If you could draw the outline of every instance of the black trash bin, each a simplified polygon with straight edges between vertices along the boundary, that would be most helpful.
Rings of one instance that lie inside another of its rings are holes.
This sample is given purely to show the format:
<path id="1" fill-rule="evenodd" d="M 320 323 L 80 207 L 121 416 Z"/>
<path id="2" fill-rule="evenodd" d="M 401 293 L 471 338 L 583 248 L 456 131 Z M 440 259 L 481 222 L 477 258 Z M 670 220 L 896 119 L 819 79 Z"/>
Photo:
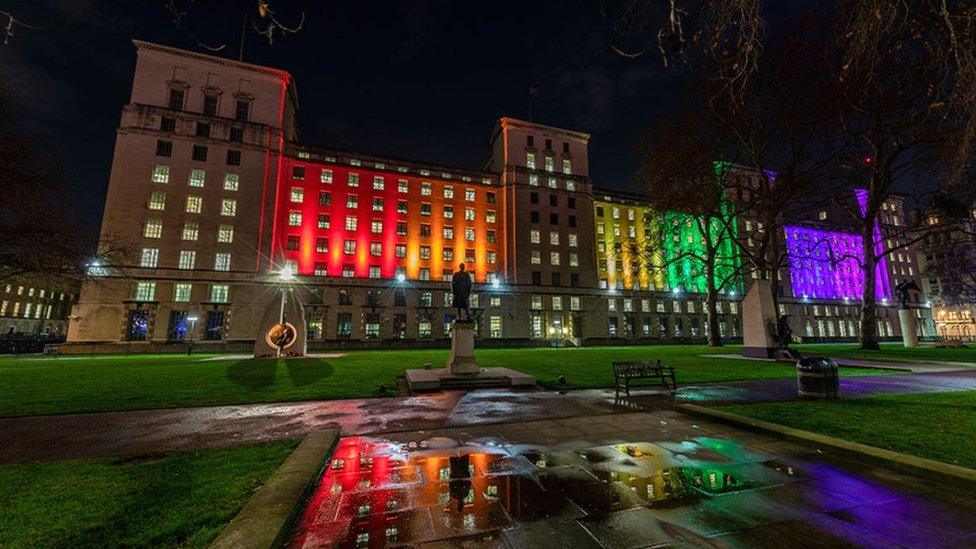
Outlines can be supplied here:
<path id="1" fill-rule="evenodd" d="M 820 400 L 839 399 L 839 377 L 837 364 L 829 358 L 821 357 L 806 357 L 796 362 L 797 376 L 797 388 L 798 396 L 803 399 Z"/>

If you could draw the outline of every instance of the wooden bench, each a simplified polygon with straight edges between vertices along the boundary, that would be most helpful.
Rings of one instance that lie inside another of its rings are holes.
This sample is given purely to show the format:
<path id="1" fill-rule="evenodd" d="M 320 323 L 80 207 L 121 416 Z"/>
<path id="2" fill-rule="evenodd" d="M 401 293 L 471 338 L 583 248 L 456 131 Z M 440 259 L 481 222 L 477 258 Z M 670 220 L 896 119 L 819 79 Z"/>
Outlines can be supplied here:
<path id="1" fill-rule="evenodd" d="M 629 382 L 633 379 L 645 379 L 658 380 L 661 386 L 668 387 L 673 394 L 677 390 L 674 367 L 663 367 L 659 358 L 656 362 L 644 361 L 613 361 L 612 364 L 615 383 L 615 395 L 619 396 L 621 387 L 625 390 L 627 396 L 630 396 Z"/>

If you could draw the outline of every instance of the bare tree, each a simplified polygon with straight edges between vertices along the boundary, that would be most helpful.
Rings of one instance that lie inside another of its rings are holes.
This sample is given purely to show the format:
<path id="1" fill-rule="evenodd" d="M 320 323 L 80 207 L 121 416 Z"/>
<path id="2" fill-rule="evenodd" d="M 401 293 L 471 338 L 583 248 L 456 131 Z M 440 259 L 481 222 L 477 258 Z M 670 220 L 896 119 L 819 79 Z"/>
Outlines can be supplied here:
<path id="1" fill-rule="evenodd" d="M 881 0 L 863 1 L 839 1 L 834 15 L 833 32 L 825 54 L 837 92 L 833 110 L 841 126 L 841 134 L 852 141 L 853 148 L 844 173 L 849 177 L 838 179 L 844 187 L 836 196 L 858 192 L 857 208 L 850 208 L 862 239 L 864 288 L 859 339 L 861 349 L 878 349 L 876 313 L 877 266 L 882 257 L 923 237 L 916 231 L 904 230 L 895 235 L 880 232 L 892 194 L 905 182 L 925 173 L 933 187 L 942 181 L 952 182 L 954 173 L 943 168 L 967 164 L 974 133 L 971 128 L 976 111 L 976 79 L 969 59 L 976 44 L 972 20 L 962 23 L 960 17 L 973 14 L 971 6 L 934 0 L 907 3 Z"/>
<path id="2" fill-rule="evenodd" d="M 695 112 L 685 111 L 678 115 L 659 120 L 649 137 L 640 142 L 641 166 L 635 177 L 637 183 L 644 187 L 653 207 L 662 213 L 662 222 L 657 238 L 646 250 L 663 250 L 663 252 L 645 251 L 656 256 L 645 260 L 661 269 L 682 265 L 679 271 L 701 281 L 704 287 L 708 342 L 709 346 L 721 346 L 721 334 L 717 305 L 719 296 L 725 289 L 734 289 L 741 278 L 741 263 L 735 249 L 736 227 L 735 205 L 728 195 L 726 183 L 732 172 L 727 165 L 714 159 L 724 156 L 722 143 Z"/>
<path id="3" fill-rule="evenodd" d="M 96 258 L 95 228 L 82 226 L 71 214 L 66 197 L 67 183 L 66 178 L 55 162 L 56 155 L 41 143 L 24 133 L 18 113 L 23 111 L 14 103 L 7 78 L 0 76 L 0 196 L 0 235 L 0 281 L 26 276 L 84 277 L 86 263 Z M 129 247 L 123 243 L 104 242 L 102 252 L 106 262 L 124 254 Z"/>

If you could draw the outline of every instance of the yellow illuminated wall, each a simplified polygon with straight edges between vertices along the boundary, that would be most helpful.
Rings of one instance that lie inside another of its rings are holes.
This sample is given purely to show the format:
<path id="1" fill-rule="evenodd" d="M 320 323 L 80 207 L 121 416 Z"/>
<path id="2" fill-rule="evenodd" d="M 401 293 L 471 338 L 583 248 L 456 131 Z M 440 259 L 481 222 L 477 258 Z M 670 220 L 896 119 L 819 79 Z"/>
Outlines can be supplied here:
<path id="1" fill-rule="evenodd" d="M 653 290 L 662 291 L 666 290 L 658 237 L 658 216 L 651 208 L 636 202 L 622 200 L 616 201 L 603 197 L 594 200 L 596 250 L 598 279 L 607 281 L 607 288 Z"/>

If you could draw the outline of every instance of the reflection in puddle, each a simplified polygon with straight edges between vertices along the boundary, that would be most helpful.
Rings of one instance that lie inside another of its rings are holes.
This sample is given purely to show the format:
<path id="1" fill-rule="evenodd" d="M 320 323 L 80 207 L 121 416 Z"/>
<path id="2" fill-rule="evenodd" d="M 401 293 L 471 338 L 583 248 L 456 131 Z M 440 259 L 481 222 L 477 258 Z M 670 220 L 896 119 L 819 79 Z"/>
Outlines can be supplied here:
<path id="1" fill-rule="evenodd" d="M 637 507 L 678 507 L 752 486 L 727 464 L 733 459 L 744 459 L 748 463 L 757 463 L 760 457 L 744 455 L 743 445 L 720 439 L 701 438 L 672 445 L 638 442 L 555 451 L 545 447 L 502 444 L 496 441 L 462 444 L 442 437 L 418 443 L 401 444 L 377 439 L 355 437 L 342 439 L 300 519 L 288 545 L 292 547 L 340 546 L 357 547 L 411 544 L 457 537 L 490 538 L 507 528 L 534 521 L 598 516 Z M 771 474 L 782 469 L 784 476 L 793 474 L 786 465 L 766 460 L 762 465 Z"/>

